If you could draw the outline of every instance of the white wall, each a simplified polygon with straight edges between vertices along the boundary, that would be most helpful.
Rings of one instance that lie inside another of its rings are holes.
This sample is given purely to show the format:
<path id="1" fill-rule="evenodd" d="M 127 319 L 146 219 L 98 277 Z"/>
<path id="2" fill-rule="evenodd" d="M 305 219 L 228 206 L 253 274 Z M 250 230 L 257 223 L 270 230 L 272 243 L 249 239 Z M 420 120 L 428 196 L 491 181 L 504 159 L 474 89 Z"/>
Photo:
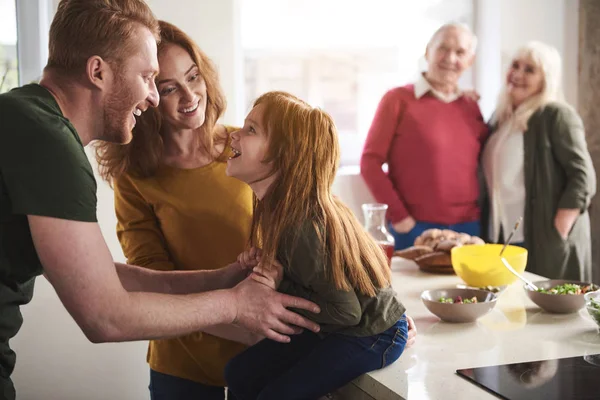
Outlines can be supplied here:
<path id="1" fill-rule="evenodd" d="M 19 78 L 21 85 L 29 83 L 39 80 L 41 72 L 46 62 L 48 54 L 47 46 L 50 16 L 54 14 L 51 3 L 49 3 L 45 0 L 32 0 L 28 1 L 20 1 L 16 2 L 17 19 L 17 40 Z M 36 24 L 24 23 L 32 20 L 36 21 Z"/>
<path id="2" fill-rule="evenodd" d="M 510 57 L 512 52 L 520 45 L 530 40 L 539 40 L 556 47 L 563 58 L 564 75 L 563 80 L 566 98 L 571 104 L 576 105 L 577 97 L 578 33 L 578 16 L 579 0 L 502 0 L 502 50 L 506 57 Z"/>
<path id="3" fill-rule="evenodd" d="M 481 105 L 485 118 L 490 116 L 505 75 L 506 68 L 514 52 L 520 46 L 531 40 L 539 40 L 555 47 L 563 57 L 563 82 L 566 100 L 577 107 L 578 65 L 578 16 L 579 0 L 474 0 L 478 17 L 476 32 L 480 38 L 479 52 L 476 67 L 476 85 L 482 96 Z M 501 50 L 500 54 L 496 51 L 498 44 Z"/>
<path id="4" fill-rule="evenodd" d="M 346 205 L 351 208 L 357 217 L 362 222 L 364 222 L 364 218 L 361 206 L 366 203 L 373 203 L 375 201 L 366 184 L 359 174 L 359 167 L 345 167 L 339 171 L 333 185 L 333 193 L 345 202 Z"/>
<path id="5" fill-rule="evenodd" d="M 474 68 L 475 87 L 482 96 L 479 103 L 482 112 L 486 121 L 491 115 L 495 107 L 497 94 L 501 88 L 502 64 L 502 54 L 498 49 L 502 48 L 501 0 L 490 0 L 486 1 L 474 0 L 475 12 L 475 32 L 478 37 L 478 43 Z"/>
<path id="6" fill-rule="evenodd" d="M 175 24 L 190 36 L 210 58 L 214 61 L 218 68 L 222 85 L 228 102 L 228 107 L 223 119 L 225 123 L 240 123 L 240 117 L 244 114 L 241 88 L 243 87 L 243 79 L 242 68 L 243 56 L 241 52 L 240 23 L 240 11 L 239 0 L 178 0 L 174 1 L 162 0 L 146 0 L 158 18 Z"/>

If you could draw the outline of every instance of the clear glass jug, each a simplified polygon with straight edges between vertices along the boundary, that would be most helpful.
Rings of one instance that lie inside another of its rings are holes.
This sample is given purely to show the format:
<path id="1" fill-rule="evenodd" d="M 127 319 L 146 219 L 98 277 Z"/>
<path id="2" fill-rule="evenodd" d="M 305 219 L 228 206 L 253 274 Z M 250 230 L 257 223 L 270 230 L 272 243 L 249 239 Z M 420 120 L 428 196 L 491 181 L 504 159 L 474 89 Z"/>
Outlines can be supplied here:
<path id="1" fill-rule="evenodd" d="M 382 248 L 384 251 L 388 259 L 388 263 L 391 267 L 391 260 L 393 255 L 395 243 L 394 238 L 386 228 L 386 212 L 388 208 L 388 204 L 376 203 L 368 203 L 362 205 L 365 223 L 365 228 Z"/>

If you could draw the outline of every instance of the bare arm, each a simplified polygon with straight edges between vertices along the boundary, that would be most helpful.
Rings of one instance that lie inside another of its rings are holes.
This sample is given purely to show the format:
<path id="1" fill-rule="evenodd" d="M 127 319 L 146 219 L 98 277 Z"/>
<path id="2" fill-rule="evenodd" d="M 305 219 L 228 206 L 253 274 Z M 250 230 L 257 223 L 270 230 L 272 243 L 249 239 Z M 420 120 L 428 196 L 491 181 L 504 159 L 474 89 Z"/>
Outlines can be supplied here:
<path id="1" fill-rule="evenodd" d="M 231 288 L 240 282 L 246 275 L 245 269 L 237 263 L 215 270 L 189 271 L 156 271 L 144 268 L 119 263 L 115 263 L 118 275 L 123 286 L 128 292 L 149 292 L 171 294 L 188 294 L 199 293 L 214 290 Z"/>
<path id="2" fill-rule="evenodd" d="M 172 272 L 156 271 L 120 263 L 115 263 L 119 277 L 123 286 L 127 291 L 134 292 L 145 291 L 150 292 L 172 294 L 189 294 L 234 287 L 246 274 L 246 269 L 237 262 L 218 270 L 196 271 L 178 271 Z M 249 345 L 253 345 L 265 337 L 232 324 L 212 326 L 204 328 L 204 332 L 229 340 Z"/>
<path id="3" fill-rule="evenodd" d="M 94 342 L 137 340 L 179 336 L 221 324 L 237 323 L 253 332 L 259 333 L 276 340 L 289 341 L 286 335 L 294 332 L 291 324 L 318 331 L 318 325 L 286 309 L 290 307 L 318 311 L 315 305 L 305 300 L 277 293 L 261 284 L 242 282 L 233 289 L 212 291 L 198 294 L 184 295 L 171 295 L 143 292 L 129 292 L 123 287 L 116 268 L 97 223 L 82 222 L 30 215 L 28 219 L 34 244 L 47 276 L 66 308 L 89 339 Z"/>

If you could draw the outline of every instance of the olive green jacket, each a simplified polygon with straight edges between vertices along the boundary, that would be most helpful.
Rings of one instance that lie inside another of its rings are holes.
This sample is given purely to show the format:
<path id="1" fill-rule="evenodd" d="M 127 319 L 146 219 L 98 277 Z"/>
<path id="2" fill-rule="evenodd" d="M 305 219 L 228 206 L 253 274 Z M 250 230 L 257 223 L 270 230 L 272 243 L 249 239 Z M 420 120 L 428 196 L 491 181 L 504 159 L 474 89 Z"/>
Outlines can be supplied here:
<path id="1" fill-rule="evenodd" d="M 586 142 L 583 124 L 576 111 L 566 104 L 550 103 L 536 111 L 529 119 L 527 129 L 524 133 L 524 174 L 526 197 L 523 226 L 525 242 L 528 252 L 527 271 L 553 279 L 591 280 L 591 236 L 588 209 L 590 202 L 596 191 L 596 176 Z M 581 211 L 567 239 L 563 239 L 556 229 L 554 223 L 554 218 L 558 209 L 577 209 Z M 489 221 L 489 202 L 485 201 L 482 208 L 483 232 L 488 232 L 487 225 Z M 492 134 L 497 130 L 497 126 L 492 126 Z"/>
<path id="2" fill-rule="evenodd" d="M 330 277 L 331 265 L 321 238 L 311 221 L 307 220 L 297 232 L 289 231 L 282 235 L 277 256 L 284 268 L 284 276 L 278 289 L 282 293 L 307 299 L 318 305 L 322 311 L 318 314 L 298 309 L 293 310 L 320 324 L 322 333 L 338 333 L 350 336 L 361 337 L 377 335 L 392 327 L 404 314 L 405 308 L 397 298 L 391 286 L 377 289 L 375 296 L 370 297 L 355 290 L 346 291 L 336 288 Z M 349 242 L 342 245 L 351 245 Z"/>

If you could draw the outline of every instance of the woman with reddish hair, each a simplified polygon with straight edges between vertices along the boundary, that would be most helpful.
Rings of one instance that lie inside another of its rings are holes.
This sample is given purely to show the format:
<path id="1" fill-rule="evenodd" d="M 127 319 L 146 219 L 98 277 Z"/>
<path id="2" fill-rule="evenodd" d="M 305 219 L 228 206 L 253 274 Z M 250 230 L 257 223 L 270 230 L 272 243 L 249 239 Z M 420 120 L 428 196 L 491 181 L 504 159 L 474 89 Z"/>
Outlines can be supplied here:
<path id="1" fill-rule="evenodd" d="M 101 174 L 114 185 L 115 207 L 118 221 L 117 234 L 128 262 L 155 270 L 184 270 L 213 269 L 235 262 L 237 256 L 244 251 L 249 237 L 252 208 L 252 192 L 248 185 L 224 174 L 229 153 L 229 134 L 234 128 L 216 124 L 225 109 L 225 101 L 213 63 L 186 34 L 172 24 L 160 20 L 161 40 L 158 46 L 159 73 L 155 80 L 161 100 L 157 109 L 149 109 L 138 118 L 131 143 L 127 145 L 100 144 L 97 153 Z M 242 344 L 203 332 L 198 332 L 188 336 L 150 341 L 147 359 L 151 369 L 150 391 L 152 400 L 224 399 L 224 366 L 230 359 L 246 347 Z M 249 343 L 257 340 L 248 333 L 238 331 L 232 339 Z M 223 288 L 234 286 L 237 282 L 223 282 Z"/>

